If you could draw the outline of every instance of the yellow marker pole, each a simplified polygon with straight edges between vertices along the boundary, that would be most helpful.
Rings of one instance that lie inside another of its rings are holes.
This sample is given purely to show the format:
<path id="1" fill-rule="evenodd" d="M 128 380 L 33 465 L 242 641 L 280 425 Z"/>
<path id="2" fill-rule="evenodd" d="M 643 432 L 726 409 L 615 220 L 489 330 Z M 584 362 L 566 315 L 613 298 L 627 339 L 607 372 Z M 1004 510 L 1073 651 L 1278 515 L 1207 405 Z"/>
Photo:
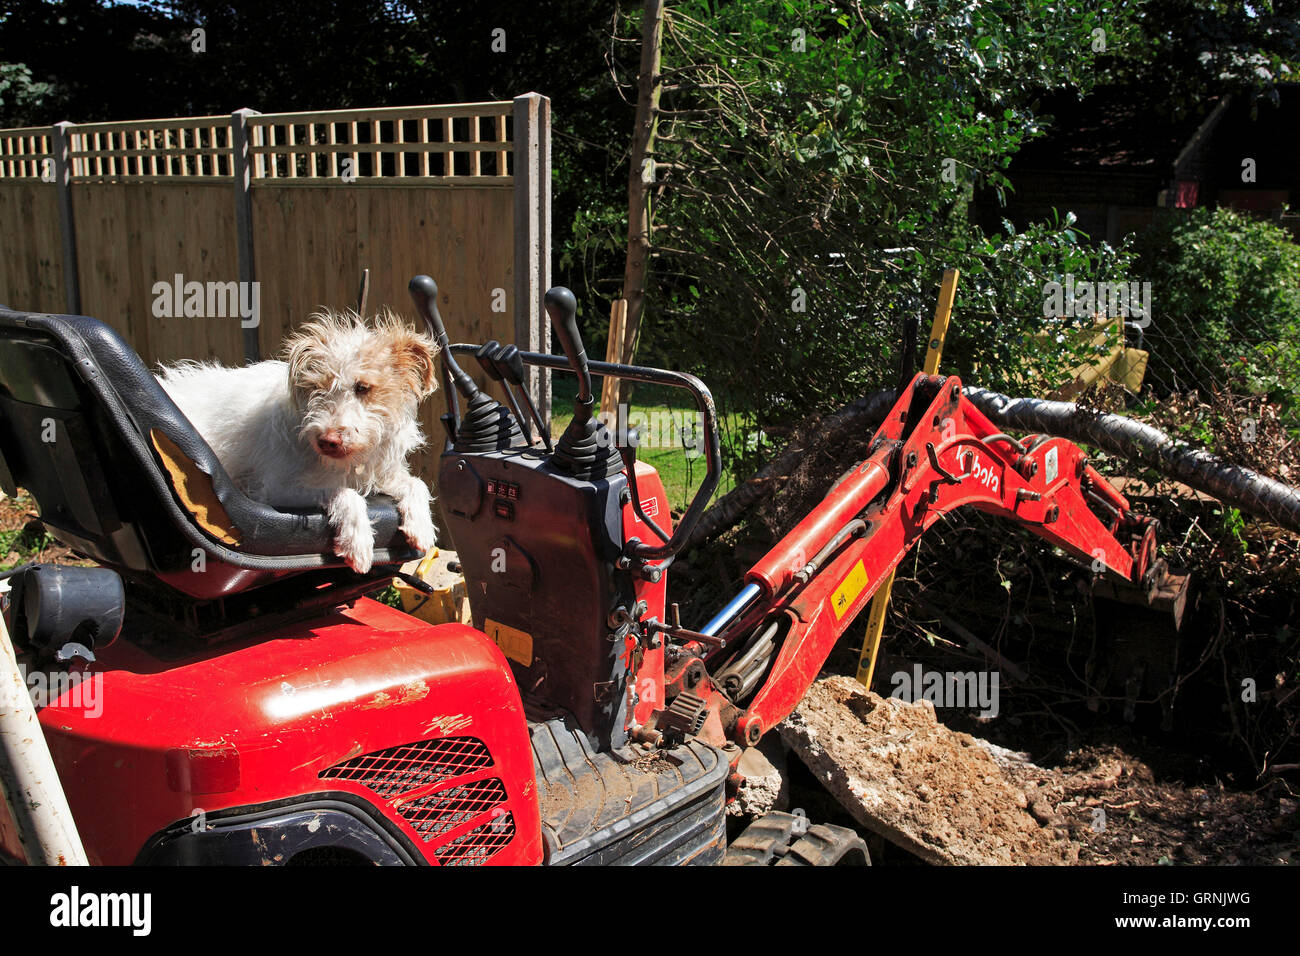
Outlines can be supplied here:
<path id="1" fill-rule="evenodd" d="M 872 682 L 895 572 L 891 571 L 881 584 L 873 599 L 868 620 L 866 633 L 856 675 L 858 682 L 869 689 Z M 957 269 L 949 269 L 944 272 L 923 366 L 925 374 L 932 375 L 937 373 L 955 296 L 955 292 L 960 273 Z"/>

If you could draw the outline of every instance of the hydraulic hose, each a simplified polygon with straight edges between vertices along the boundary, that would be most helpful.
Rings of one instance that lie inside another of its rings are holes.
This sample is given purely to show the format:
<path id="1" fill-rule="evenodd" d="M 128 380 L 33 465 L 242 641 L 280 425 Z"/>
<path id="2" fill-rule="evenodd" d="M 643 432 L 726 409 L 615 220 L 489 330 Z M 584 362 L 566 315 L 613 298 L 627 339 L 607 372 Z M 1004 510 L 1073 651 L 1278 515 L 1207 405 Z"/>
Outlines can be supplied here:
<path id="1" fill-rule="evenodd" d="M 1014 398 L 974 386 L 964 387 L 964 395 L 997 425 L 1025 432 L 1049 434 L 1094 447 L 1148 467 L 1240 510 L 1275 522 L 1291 531 L 1300 532 L 1300 489 L 1231 463 L 1207 451 L 1196 449 L 1156 428 L 1124 416 L 1092 410 L 1073 403 L 1032 398 Z"/>
<path id="2" fill-rule="evenodd" d="M 974 386 L 965 386 L 964 395 L 996 425 L 1025 432 L 1047 434 L 1099 448 L 1111 454 L 1147 466 L 1242 511 L 1272 521 L 1292 531 L 1300 533 L 1300 489 L 1273 479 L 1177 440 L 1157 428 L 1120 415 L 1088 409 L 1075 403 L 1031 398 L 1015 398 Z M 730 527 L 739 515 L 775 486 L 770 479 L 795 466 L 805 449 L 792 447 L 747 481 L 730 492 L 704 514 L 690 541 L 692 546 Z M 879 425 L 895 402 L 894 390 L 882 390 L 861 397 L 823 420 L 825 430 L 841 428 L 854 421 L 873 427 Z"/>

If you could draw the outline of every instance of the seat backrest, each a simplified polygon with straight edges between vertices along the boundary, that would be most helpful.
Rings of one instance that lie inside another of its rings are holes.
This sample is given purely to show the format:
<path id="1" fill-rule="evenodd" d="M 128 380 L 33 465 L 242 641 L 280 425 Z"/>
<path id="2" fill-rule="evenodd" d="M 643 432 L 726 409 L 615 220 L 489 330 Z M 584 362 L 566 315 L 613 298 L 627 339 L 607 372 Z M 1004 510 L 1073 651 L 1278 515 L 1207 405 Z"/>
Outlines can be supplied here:
<path id="1" fill-rule="evenodd" d="M 200 599 L 225 597 L 308 569 L 343 566 L 332 550 L 333 534 L 321 509 L 281 510 L 246 497 L 136 353 L 106 324 L 84 316 L 23 313 L 0 306 L 0 484 L 9 495 L 22 486 L 35 498 L 43 523 L 65 546 L 127 575 L 154 579 L 181 593 Z M 370 516 L 376 530 L 375 565 L 397 564 L 417 556 L 398 528 L 400 520 L 392 500 L 379 496 L 370 499 Z"/>

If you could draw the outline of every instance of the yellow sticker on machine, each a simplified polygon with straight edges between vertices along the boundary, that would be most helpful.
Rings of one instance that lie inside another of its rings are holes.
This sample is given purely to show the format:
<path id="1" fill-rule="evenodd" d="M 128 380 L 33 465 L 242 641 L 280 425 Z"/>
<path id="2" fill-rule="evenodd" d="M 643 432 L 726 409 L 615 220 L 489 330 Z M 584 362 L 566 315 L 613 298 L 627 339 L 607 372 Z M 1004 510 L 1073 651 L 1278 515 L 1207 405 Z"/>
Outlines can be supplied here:
<path id="1" fill-rule="evenodd" d="M 508 658 L 526 666 L 531 666 L 533 662 L 533 639 L 529 633 L 489 619 L 485 619 L 485 631 L 489 638 L 494 641 Z"/>
<path id="2" fill-rule="evenodd" d="M 868 576 L 860 559 L 841 582 L 832 595 L 831 602 L 837 620 L 842 618 L 867 586 Z"/>

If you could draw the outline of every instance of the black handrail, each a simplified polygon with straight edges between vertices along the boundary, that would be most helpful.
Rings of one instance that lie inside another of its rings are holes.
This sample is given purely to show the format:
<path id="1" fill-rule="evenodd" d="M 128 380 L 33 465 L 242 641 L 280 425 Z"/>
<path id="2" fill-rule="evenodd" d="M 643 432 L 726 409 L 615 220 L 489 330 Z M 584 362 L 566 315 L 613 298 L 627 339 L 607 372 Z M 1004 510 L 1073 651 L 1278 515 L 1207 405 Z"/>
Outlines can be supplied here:
<path id="1" fill-rule="evenodd" d="M 685 373 L 648 367 L 589 361 L 587 366 L 593 374 L 684 389 L 690 392 L 704 422 L 706 474 L 700 486 L 667 543 L 659 546 L 638 542 L 631 548 L 628 556 L 643 561 L 671 557 L 690 539 L 691 533 L 704 511 L 720 479 L 721 467 L 720 443 L 715 405 L 709 388 L 695 376 Z M 566 356 L 520 351 L 518 355 L 525 364 L 575 374 Z M 464 343 L 450 345 L 451 352 L 475 354 L 480 346 Z"/>

